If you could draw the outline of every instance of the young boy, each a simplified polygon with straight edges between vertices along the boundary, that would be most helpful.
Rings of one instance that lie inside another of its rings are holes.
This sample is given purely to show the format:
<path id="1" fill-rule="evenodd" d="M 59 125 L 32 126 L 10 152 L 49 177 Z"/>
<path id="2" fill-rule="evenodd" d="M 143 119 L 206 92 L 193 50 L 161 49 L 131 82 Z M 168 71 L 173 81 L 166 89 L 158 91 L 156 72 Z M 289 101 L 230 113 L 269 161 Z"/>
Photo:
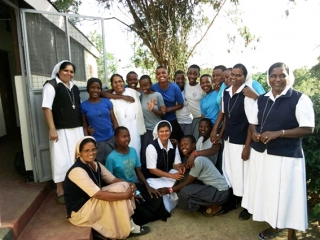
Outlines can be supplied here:
<path id="1" fill-rule="evenodd" d="M 176 114 L 177 120 L 184 134 L 184 135 L 188 135 L 192 134 L 191 128 L 192 122 L 193 117 L 192 116 L 189 109 L 188 102 L 186 101 L 184 101 L 183 108 L 179 110 L 176 111 Z M 175 72 L 174 79 L 175 83 L 178 85 L 181 91 L 183 97 L 185 100 L 185 93 L 184 89 L 185 85 L 185 74 L 183 71 L 179 70 Z"/>
<path id="2" fill-rule="evenodd" d="M 168 194 L 174 192 L 178 192 L 179 199 L 178 204 L 179 207 L 190 211 L 196 211 L 202 206 L 207 209 L 202 214 L 208 217 L 212 217 L 223 213 L 222 203 L 223 204 L 228 201 L 229 193 L 229 186 L 224 178 L 208 158 L 199 156 L 194 160 L 194 166 L 187 165 L 186 168 L 190 169 L 189 175 L 179 184 L 171 188 L 163 188 L 157 189 L 163 194 Z M 196 139 L 191 135 L 187 135 L 182 138 L 180 144 L 180 150 L 186 158 L 196 150 Z"/>
<path id="3" fill-rule="evenodd" d="M 189 81 L 185 84 L 185 97 L 189 107 L 191 113 L 193 117 L 192 123 L 191 126 L 191 133 L 197 140 L 199 136 L 198 128 L 198 125 L 201 118 L 200 106 L 200 102 L 203 97 L 205 94 L 202 90 L 200 85 L 197 81 L 200 75 L 200 68 L 198 65 L 194 64 L 188 68 L 187 76 Z"/>
<path id="4" fill-rule="evenodd" d="M 179 142 L 184 134 L 177 120 L 176 115 L 176 111 L 183 107 L 184 100 L 179 87 L 177 84 L 168 81 L 169 77 L 167 69 L 163 66 L 159 66 L 156 70 L 156 78 L 158 81 L 158 83 L 153 84 L 151 90 L 158 92 L 163 96 L 165 107 L 166 105 L 164 119 L 170 122 L 172 128 L 171 137 L 169 138 L 175 139 Z"/>

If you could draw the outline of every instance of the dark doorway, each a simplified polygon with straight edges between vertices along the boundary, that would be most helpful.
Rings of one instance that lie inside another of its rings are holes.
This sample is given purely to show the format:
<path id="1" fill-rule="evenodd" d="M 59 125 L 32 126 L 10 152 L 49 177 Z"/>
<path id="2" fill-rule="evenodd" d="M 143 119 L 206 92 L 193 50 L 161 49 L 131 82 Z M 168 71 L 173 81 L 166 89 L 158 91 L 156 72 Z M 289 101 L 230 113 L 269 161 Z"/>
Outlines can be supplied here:
<path id="1" fill-rule="evenodd" d="M 10 68 L 9 64 L 8 53 L 4 51 L 0 51 L 0 93 L 3 110 L 5 123 L 7 134 L 14 133 L 17 131 L 16 115 L 15 112 L 14 97 L 12 85 L 12 80 L 10 72 Z"/>

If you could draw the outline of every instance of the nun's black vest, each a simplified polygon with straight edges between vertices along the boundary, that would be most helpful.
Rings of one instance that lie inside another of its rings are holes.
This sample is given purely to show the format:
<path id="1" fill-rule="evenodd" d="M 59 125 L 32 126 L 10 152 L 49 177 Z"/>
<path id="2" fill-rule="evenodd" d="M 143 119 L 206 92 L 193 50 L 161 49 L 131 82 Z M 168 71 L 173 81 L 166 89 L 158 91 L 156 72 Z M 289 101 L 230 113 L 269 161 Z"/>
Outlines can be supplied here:
<path id="1" fill-rule="evenodd" d="M 244 106 L 244 99 L 245 97 L 242 91 L 240 93 L 236 93 L 230 98 L 229 91 L 225 90 L 223 95 L 224 107 L 224 114 L 227 119 L 225 125 L 226 123 L 225 131 L 223 135 L 223 139 L 227 141 L 229 137 L 229 142 L 235 144 L 240 144 L 244 145 L 246 141 L 248 128 L 249 124 L 245 113 Z M 229 110 L 231 117 L 229 119 Z"/>
<path id="2" fill-rule="evenodd" d="M 154 146 L 157 152 L 157 163 L 156 168 L 161 170 L 165 172 L 169 172 L 173 167 L 174 162 L 175 158 L 176 146 L 174 143 L 172 143 L 173 147 L 172 149 L 171 147 L 167 153 L 166 149 L 161 149 L 157 139 L 155 139 L 151 144 Z M 143 173 L 146 179 L 147 178 L 158 178 L 160 177 L 153 174 L 150 173 L 149 169 L 143 169 Z"/>
<path id="3" fill-rule="evenodd" d="M 44 84 L 49 83 L 54 87 L 55 91 L 55 97 L 53 102 L 52 109 L 53 118 L 56 129 L 75 128 L 83 125 L 82 122 L 82 118 L 80 108 L 80 102 L 81 104 L 80 96 L 80 92 L 77 86 L 75 84 L 70 91 L 67 87 L 65 87 L 63 83 L 57 83 L 55 79 L 51 79 L 53 80 L 49 80 Z M 75 109 L 72 108 L 72 104 L 73 96 L 74 96 L 75 105 Z"/>
<path id="4" fill-rule="evenodd" d="M 258 121 L 257 132 L 276 131 L 283 130 L 291 129 L 299 127 L 299 124 L 296 118 L 295 112 L 297 103 L 302 95 L 302 93 L 296 91 L 290 88 L 285 95 L 280 96 L 274 103 L 269 97 L 264 94 L 259 96 L 258 100 Z M 267 144 L 260 142 L 252 142 L 251 147 L 259 152 L 263 152 L 267 149 L 267 154 L 272 155 L 290 157 L 299 158 L 303 158 L 302 147 L 302 138 L 287 138 L 283 137 L 272 140 Z M 261 128 L 264 121 L 265 122 L 261 131 Z M 268 116 L 269 109 L 270 111 Z M 270 109 L 272 105 L 272 109 Z"/>
<path id="5" fill-rule="evenodd" d="M 79 158 L 78 158 L 76 162 L 73 165 L 68 171 L 66 174 L 66 177 L 64 183 L 64 196 L 67 212 L 68 217 L 72 217 L 71 216 L 72 211 L 77 212 L 81 209 L 84 204 L 90 199 L 90 196 L 85 192 L 77 185 L 69 179 L 69 174 L 71 170 L 77 167 L 79 167 L 85 170 L 88 174 L 88 175 L 99 188 L 97 181 L 101 182 L 101 171 L 100 166 L 101 165 L 97 164 L 98 168 L 98 171 L 96 172 L 90 169 L 88 165 L 83 163 Z"/>

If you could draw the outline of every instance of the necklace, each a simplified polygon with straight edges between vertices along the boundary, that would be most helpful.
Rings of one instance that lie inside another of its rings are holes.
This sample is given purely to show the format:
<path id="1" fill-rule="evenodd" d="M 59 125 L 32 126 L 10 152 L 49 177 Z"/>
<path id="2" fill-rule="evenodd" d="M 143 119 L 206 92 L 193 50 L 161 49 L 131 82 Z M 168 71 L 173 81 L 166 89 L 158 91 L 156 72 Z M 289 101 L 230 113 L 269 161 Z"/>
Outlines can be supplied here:
<path id="1" fill-rule="evenodd" d="M 69 97 L 72 104 L 72 108 L 75 109 L 75 101 L 74 96 L 73 89 L 72 87 L 70 91 L 65 85 L 64 85 L 68 94 Z M 71 96 L 70 92 L 71 90 L 72 95 L 72 99 Z"/>
<path id="2" fill-rule="evenodd" d="M 228 104 L 228 117 L 230 118 L 231 117 L 231 113 L 235 105 L 240 94 L 237 94 L 237 97 L 233 105 L 229 111 L 230 99 L 233 97 L 229 97 Z"/>
<path id="3" fill-rule="evenodd" d="M 95 183 L 96 183 L 99 188 L 101 188 L 100 177 L 99 177 L 98 177 L 98 181 L 94 174 L 90 166 L 87 164 L 87 165 L 91 172 L 94 178 L 95 179 L 93 179 Z M 101 176 L 100 175 L 99 170 L 99 166 L 97 166 L 97 170 L 98 176 Z"/>
<path id="4" fill-rule="evenodd" d="M 99 115 L 99 118 L 101 118 L 101 114 L 99 106 L 94 105 L 94 107 L 97 111 Z"/>
<path id="5" fill-rule="evenodd" d="M 128 105 L 125 101 L 125 100 L 120 99 L 120 103 L 124 112 L 125 116 L 126 119 L 127 117 L 127 109 Z M 123 102 L 125 102 L 126 107 L 124 108 Z"/>
<path id="6" fill-rule="evenodd" d="M 262 133 L 263 128 L 265 124 L 269 114 L 273 107 L 275 103 L 275 101 L 274 101 L 269 110 L 265 118 L 264 117 L 265 113 L 270 97 L 269 97 L 265 106 L 262 117 L 261 122 L 260 134 L 261 133 Z"/>

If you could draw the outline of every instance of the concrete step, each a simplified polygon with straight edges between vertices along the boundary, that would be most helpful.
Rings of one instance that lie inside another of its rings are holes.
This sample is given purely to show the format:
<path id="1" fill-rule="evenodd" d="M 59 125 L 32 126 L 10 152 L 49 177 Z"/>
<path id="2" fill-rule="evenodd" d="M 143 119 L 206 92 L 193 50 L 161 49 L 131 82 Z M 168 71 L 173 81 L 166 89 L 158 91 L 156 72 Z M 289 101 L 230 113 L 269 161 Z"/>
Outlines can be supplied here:
<path id="1" fill-rule="evenodd" d="M 58 205 L 56 202 L 56 195 L 55 191 L 51 191 L 36 213 L 25 228 L 17 240 L 41 240 L 45 239 L 48 240 L 92 240 L 93 238 L 91 228 L 87 227 L 78 227 L 73 225 L 65 219 L 66 215 L 66 210 L 65 205 Z"/>

